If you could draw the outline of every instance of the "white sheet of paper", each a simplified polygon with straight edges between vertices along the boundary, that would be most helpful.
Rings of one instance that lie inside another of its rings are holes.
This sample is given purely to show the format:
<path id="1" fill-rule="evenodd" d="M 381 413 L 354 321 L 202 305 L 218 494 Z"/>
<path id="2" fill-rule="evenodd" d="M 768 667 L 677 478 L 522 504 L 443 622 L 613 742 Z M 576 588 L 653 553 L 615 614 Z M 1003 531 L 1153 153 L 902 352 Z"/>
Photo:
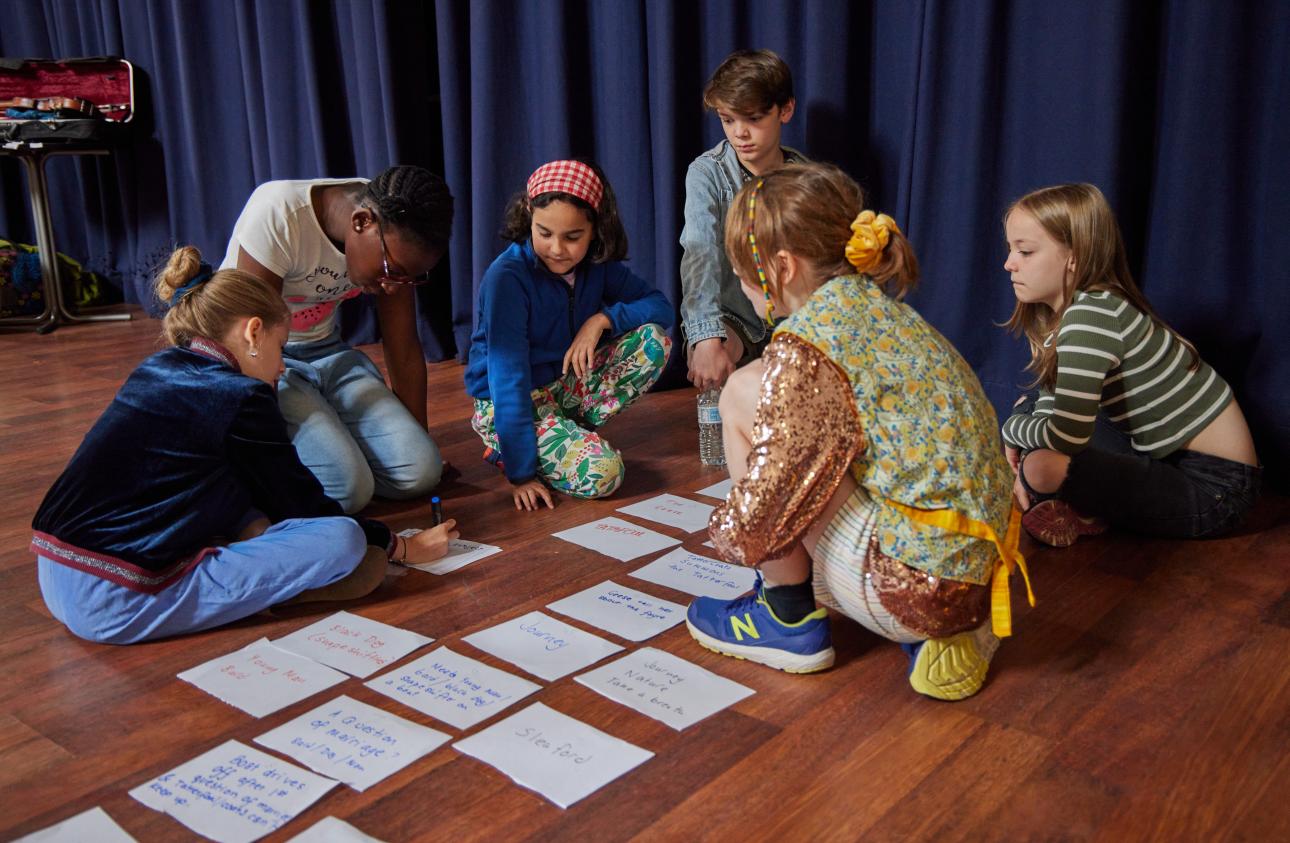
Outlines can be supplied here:
<path id="1" fill-rule="evenodd" d="M 576 677 L 576 681 L 607 697 L 660 721 L 677 730 L 682 730 L 752 694 L 752 690 L 669 653 L 650 647 L 644 647 L 621 658 Z"/>
<path id="2" fill-rule="evenodd" d="M 414 650 L 433 642 L 432 638 L 347 612 L 341 611 L 273 642 L 275 646 L 293 652 L 360 678 L 364 678 L 398 660 Z"/>
<path id="3" fill-rule="evenodd" d="M 348 823 L 335 817 L 329 816 L 319 821 L 304 831 L 289 839 L 286 843 L 382 843 L 384 842 L 364 833 Z"/>
<path id="4" fill-rule="evenodd" d="M 121 828 L 101 807 L 97 806 L 56 824 L 17 839 L 12 843 L 88 843 L 138 843 L 135 839 Z"/>
<path id="5" fill-rule="evenodd" d="M 258 718 L 285 707 L 345 680 L 345 674 L 319 664 L 310 659 L 275 646 L 266 639 L 261 639 L 242 649 L 214 659 L 178 674 L 179 678 Z"/>
<path id="6" fill-rule="evenodd" d="M 677 548 L 631 573 L 635 577 L 697 596 L 704 596 L 722 599 L 734 599 L 751 590 L 755 579 L 755 569 L 732 565 L 681 548 Z"/>
<path id="7" fill-rule="evenodd" d="M 537 610 L 525 615 L 466 636 L 462 640 L 482 650 L 514 664 L 534 675 L 548 681 L 552 681 L 596 662 L 623 649 L 618 645 L 569 625 Z"/>
<path id="8" fill-rule="evenodd" d="M 622 561 L 627 561 L 681 543 L 678 540 L 611 516 L 553 534 L 557 538 L 594 550 Z"/>
<path id="9" fill-rule="evenodd" d="M 683 529 L 687 532 L 697 532 L 707 527 L 711 513 L 716 507 L 670 494 L 664 494 L 622 507 L 616 511 Z"/>
<path id="10" fill-rule="evenodd" d="M 460 539 L 450 539 L 446 556 L 429 563 L 415 564 L 408 563 L 407 567 L 437 575 L 443 575 L 500 552 L 501 547 Z M 418 529 L 409 529 L 399 532 L 400 536 L 408 538 L 422 531 Z"/>
<path id="11" fill-rule="evenodd" d="M 609 735 L 539 703 L 534 703 L 521 711 L 455 744 L 454 748 L 496 768 L 522 786 L 535 791 L 562 808 L 566 808 L 652 757 L 653 753 Z"/>
<path id="12" fill-rule="evenodd" d="M 342 695 L 256 738 L 255 742 L 293 758 L 321 774 L 348 784 L 359 792 L 404 768 L 449 740 L 449 735 L 412 722 L 346 696 Z"/>
<path id="13" fill-rule="evenodd" d="M 250 843 L 284 825 L 336 785 L 335 781 L 319 776 L 234 740 L 229 741 L 130 791 L 129 795 L 150 808 L 168 814 L 195 832 L 220 843 Z"/>
<path id="14" fill-rule="evenodd" d="M 696 493 L 726 501 L 733 484 L 733 480 L 729 478 L 700 490 Z"/>
<path id="15" fill-rule="evenodd" d="M 469 728 L 539 690 L 541 686 L 457 653 L 444 646 L 422 657 L 365 683 L 370 688 L 438 720 L 460 729 Z"/>
<path id="16" fill-rule="evenodd" d="M 547 608 L 590 624 L 632 641 L 644 641 L 685 620 L 686 607 L 618 584 L 612 581 L 606 581 L 565 598 L 548 604 Z"/>

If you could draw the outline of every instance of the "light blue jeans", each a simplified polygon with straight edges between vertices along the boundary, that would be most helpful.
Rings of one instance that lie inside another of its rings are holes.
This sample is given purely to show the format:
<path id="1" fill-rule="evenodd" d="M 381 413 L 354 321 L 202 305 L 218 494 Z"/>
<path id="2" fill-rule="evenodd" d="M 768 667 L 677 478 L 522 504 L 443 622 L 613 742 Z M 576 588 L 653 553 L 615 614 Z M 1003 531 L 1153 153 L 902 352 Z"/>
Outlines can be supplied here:
<path id="1" fill-rule="evenodd" d="M 308 343 L 288 343 L 284 349 L 285 372 L 278 384 L 278 401 L 301 462 L 319 479 L 327 495 L 340 503 L 345 513 L 356 513 L 369 503 L 374 494 L 393 499 L 405 499 L 425 494 L 438 484 L 442 471 L 442 459 L 436 443 L 388 387 L 378 368 L 365 354 L 346 345 L 336 333 L 327 339 Z"/>
<path id="2" fill-rule="evenodd" d="M 155 594 L 144 594 L 44 557 L 38 557 L 38 577 L 42 595 L 52 615 L 79 637 L 98 643 L 128 644 L 212 628 L 249 616 L 290 599 L 304 591 L 333 583 L 351 573 L 362 560 L 368 546 L 362 529 L 349 517 L 286 520 L 274 525 L 258 537 L 217 548 L 177 581 Z"/>

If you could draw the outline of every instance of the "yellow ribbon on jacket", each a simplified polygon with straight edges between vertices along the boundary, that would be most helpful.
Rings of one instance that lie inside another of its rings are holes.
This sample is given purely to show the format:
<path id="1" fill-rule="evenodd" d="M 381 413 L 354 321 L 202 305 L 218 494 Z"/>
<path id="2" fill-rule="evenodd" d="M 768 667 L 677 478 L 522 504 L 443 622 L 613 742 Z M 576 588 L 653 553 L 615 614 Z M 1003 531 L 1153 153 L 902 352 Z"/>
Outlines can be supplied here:
<path id="1" fill-rule="evenodd" d="M 871 210 L 862 210 L 850 226 L 852 235 L 845 247 L 846 260 L 860 272 L 867 273 L 876 268 L 889 241 L 891 231 L 900 232 L 893 218 L 885 214 L 877 214 Z"/>
<path id="2" fill-rule="evenodd" d="M 999 639 L 1012 635 L 1009 578 L 1014 567 L 1020 569 L 1026 588 L 1029 605 L 1034 607 L 1035 600 L 1024 558 L 1018 550 L 1022 513 L 1013 505 L 1005 537 L 1001 542 L 990 525 L 949 509 L 921 510 L 887 499 L 888 504 L 912 520 L 952 532 L 988 541 L 994 544 L 999 554 L 991 579 L 991 615 L 993 632 Z"/>

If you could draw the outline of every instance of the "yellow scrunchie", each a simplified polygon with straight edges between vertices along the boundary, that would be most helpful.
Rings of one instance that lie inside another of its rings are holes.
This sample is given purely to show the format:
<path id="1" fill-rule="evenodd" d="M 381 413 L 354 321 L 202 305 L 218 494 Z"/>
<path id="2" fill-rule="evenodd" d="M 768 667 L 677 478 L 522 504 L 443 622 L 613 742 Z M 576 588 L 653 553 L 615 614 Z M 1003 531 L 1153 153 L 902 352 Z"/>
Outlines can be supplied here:
<path id="1" fill-rule="evenodd" d="M 882 253 L 889 241 L 891 231 L 900 232 L 893 218 L 885 214 L 877 214 L 871 210 L 862 210 L 850 226 L 853 233 L 845 248 L 845 258 L 860 272 L 870 272 L 876 267 L 881 259 Z"/>

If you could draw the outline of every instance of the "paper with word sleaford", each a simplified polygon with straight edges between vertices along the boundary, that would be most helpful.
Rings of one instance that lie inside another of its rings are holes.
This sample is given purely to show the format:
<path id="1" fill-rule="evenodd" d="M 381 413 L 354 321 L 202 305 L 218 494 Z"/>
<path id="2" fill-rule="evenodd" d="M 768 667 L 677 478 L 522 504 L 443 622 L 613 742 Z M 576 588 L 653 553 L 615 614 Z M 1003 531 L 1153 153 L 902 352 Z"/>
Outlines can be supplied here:
<path id="1" fill-rule="evenodd" d="M 676 527 L 694 533 L 707 527 L 713 506 L 670 494 L 663 494 L 627 506 L 619 507 L 617 511 Z"/>
<path id="2" fill-rule="evenodd" d="M 722 599 L 733 599 L 751 590 L 756 576 L 754 569 L 732 565 L 681 548 L 677 548 L 631 573 L 631 576 L 691 594 Z"/>
<path id="3" fill-rule="evenodd" d="M 442 647 L 418 659 L 365 683 L 370 688 L 434 718 L 460 729 L 470 728 L 540 689 L 539 685 Z"/>
<path id="4" fill-rule="evenodd" d="M 335 781 L 319 776 L 234 740 L 230 740 L 194 759 L 130 791 L 129 795 L 146 806 L 171 816 L 196 833 L 221 843 L 250 843 L 286 824 L 336 785 Z"/>
<path id="5" fill-rule="evenodd" d="M 627 561 L 681 543 L 678 540 L 614 517 L 606 517 L 596 521 L 552 534 L 558 538 L 594 550 L 622 561 Z"/>
<path id="6" fill-rule="evenodd" d="M 609 735 L 539 703 L 534 703 L 521 711 L 453 745 L 455 749 L 493 766 L 522 786 L 535 791 L 562 808 L 567 808 L 652 757 L 653 753 Z"/>
<path id="7" fill-rule="evenodd" d="M 275 646 L 301 655 L 358 677 L 364 678 L 398 660 L 414 650 L 433 642 L 432 638 L 347 612 L 341 611 L 273 642 Z"/>
<path id="8" fill-rule="evenodd" d="M 752 694 L 752 690 L 669 653 L 650 647 L 645 647 L 607 664 L 576 677 L 576 681 L 609 698 L 656 719 L 677 730 L 682 730 Z"/>
<path id="9" fill-rule="evenodd" d="M 696 493 L 726 501 L 733 484 L 732 479 L 728 478 L 724 480 L 700 490 Z"/>
<path id="10" fill-rule="evenodd" d="M 464 641 L 484 651 L 516 665 L 534 675 L 548 681 L 552 681 L 596 662 L 623 649 L 618 645 L 569 625 L 538 611 L 535 611 L 464 637 Z"/>
<path id="11" fill-rule="evenodd" d="M 590 624 L 632 641 L 644 641 L 684 621 L 686 608 L 682 605 L 661 599 L 617 584 L 612 581 L 607 581 L 565 598 L 548 604 L 547 608 Z"/>
<path id="12" fill-rule="evenodd" d="M 342 695 L 256 738 L 255 742 L 298 760 L 317 772 L 345 783 L 358 791 L 362 791 L 409 765 L 449 740 L 450 736 Z"/>
<path id="13" fill-rule="evenodd" d="M 383 841 L 362 832 L 348 823 L 335 817 L 329 816 L 319 821 L 304 831 L 289 839 L 286 843 L 383 843 Z"/>
<path id="14" fill-rule="evenodd" d="M 209 661 L 179 674 L 179 678 L 256 717 L 264 716 L 322 691 L 346 679 L 344 674 L 299 655 L 275 646 L 266 639 L 260 639 L 245 648 Z"/>
<path id="15" fill-rule="evenodd" d="M 14 840 L 13 843 L 85 843 L 89 841 L 96 843 L 137 843 L 135 839 L 121 828 L 102 808 L 97 806 L 49 827 Z"/>
<path id="16" fill-rule="evenodd" d="M 500 547 L 462 539 L 449 539 L 447 553 L 439 559 L 428 563 L 403 563 L 407 567 L 437 575 L 443 575 L 500 552 Z M 400 537 L 409 538 L 423 531 L 416 529 L 408 529 L 400 532 Z"/>

